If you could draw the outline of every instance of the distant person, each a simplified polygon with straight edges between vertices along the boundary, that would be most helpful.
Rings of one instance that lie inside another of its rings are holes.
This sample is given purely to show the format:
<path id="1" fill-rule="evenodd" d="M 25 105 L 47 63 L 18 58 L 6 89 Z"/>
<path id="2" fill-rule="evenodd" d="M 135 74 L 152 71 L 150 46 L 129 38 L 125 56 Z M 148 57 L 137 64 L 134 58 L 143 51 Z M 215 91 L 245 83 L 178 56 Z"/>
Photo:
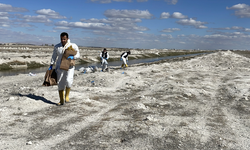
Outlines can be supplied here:
<path id="1" fill-rule="evenodd" d="M 104 71 L 109 68 L 107 66 L 108 64 L 107 60 L 109 59 L 109 55 L 105 47 L 102 52 L 100 54 L 101 61 L 102 71 Z"/>
<path id="2" fill-rule="evenodd" d="M 70 66 L 68 70 L 64 70 L 60 69 L 60 67 L 62 60 L 63 55 L 65 50 L 68 49 L 76 51 L 76 55 L 73 56 L 73 55 L 68 56 L 67 60 L 68 59 L 74 60 L 79 58 L 80 56 L 79 50 L 77 45 L 73 43 L 70 43 L 70 40 L 68 34 L 65 32 L 64 32 L 60 34 L 60 37 L 61 43 L 58 44 L 54 46 L 54 48 L 49 69 L 50 70 L 52 69 L 53 65 L 55 62 L 56 61 L 56 68 L 55 68 L 57 75 L 58 90 L 59 92 L 60 102 L 56 105 L 64 105 L 65 101 L 68 102 L 69 102 L 69 97 L 70 89 L 72 85 L 73 81 L 75 66 Z M 66 92 L 65 96 L 64 94 L 64 88 Z"/>
<path id="3" fill-rule="evenodd" d="M 123 61 L 123 63 L 121 67 L 128 67 L 127 63 L 128 59 L 128 55 L 129 55 L 132 53 L 129 51 L 127 52 L 122 53 L 121 57 L 121 61 Z"/>

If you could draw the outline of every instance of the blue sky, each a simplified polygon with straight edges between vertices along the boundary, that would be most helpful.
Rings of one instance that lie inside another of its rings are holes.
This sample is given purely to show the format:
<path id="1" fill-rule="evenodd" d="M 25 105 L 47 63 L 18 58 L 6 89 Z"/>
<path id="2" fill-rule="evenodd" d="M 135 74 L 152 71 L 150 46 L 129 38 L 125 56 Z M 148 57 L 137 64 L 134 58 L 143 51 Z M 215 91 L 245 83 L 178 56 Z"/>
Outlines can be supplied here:
<path id="1" fill-rule="evenodd" d="M 36 44 L 38 45 L 45 44 L 56 44 L 60 42 L 60 32 L 68 32 L 71 42 L 75 43 L 80 46 L 116 47 L 131 48 L 147 48 L 203 49 L 250 49 L 250 1 L 244 0 L 85 0 L 73 0 L 69 1 L 63 0 L 35 0 L 0 0 L 0 43 L 7 43 L 12 42 Z"/>

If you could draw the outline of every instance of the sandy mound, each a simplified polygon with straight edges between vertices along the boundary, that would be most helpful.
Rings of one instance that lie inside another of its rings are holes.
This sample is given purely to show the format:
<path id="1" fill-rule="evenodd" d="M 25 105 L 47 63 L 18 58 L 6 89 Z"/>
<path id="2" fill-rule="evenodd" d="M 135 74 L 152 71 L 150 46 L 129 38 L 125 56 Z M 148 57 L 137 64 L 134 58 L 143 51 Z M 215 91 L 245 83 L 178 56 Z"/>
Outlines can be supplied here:
<path id="1" fill-rule="evenodd" d="M 1 102 L 0 106 L 1 132 L 0 149 L 122 149 L 237 149 L 246 150 L 250 148 L 250 121 L 249 117 L 250 109 L 249 95 L 250 79 L 248 66 L 250 59 L 244 57 L 228 51 L 223 51 L 188 60 L 141 66 L 131 66 L 125 69 L 114 68 L 107 72 L 83 73 L 76 70 L 74 82 L 70 96 L 72 102 L 60 107 L 53 105 L 59 101 L 57 87 L 41 87 L 44 74 L 39 74 L 35 76 L 23 75 L 1 77 Z"/>

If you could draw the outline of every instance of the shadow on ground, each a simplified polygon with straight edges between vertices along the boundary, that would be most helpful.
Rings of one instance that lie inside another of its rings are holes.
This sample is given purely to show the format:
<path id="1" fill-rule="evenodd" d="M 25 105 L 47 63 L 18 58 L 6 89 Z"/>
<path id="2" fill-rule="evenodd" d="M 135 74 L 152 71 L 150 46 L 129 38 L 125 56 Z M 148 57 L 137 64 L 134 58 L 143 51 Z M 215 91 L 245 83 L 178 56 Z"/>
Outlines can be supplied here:
<path id="1" fill-rule="evenodd" d="M 51 105 L 56 105 L 56 103 L 50 101 L 43 97 L 32 94 L 22 95 L 24 94 L 17 94 L 21 97 L 26 96 L 27 97 L 38 101 L 39 100 L 43 101 L 44 103 L 53 104 Z"/>

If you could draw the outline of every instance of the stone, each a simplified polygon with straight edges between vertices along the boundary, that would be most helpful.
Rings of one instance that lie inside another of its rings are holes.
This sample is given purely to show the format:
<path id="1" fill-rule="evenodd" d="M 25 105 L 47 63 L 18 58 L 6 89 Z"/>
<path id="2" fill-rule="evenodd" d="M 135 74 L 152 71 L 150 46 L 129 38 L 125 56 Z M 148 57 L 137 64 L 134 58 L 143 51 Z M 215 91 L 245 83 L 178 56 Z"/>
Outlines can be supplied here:
<path id="1" fill-rule="evenodd" d="M 32 142 L 30 141 L 25 144 L 27 145 L 32 145 Z"/>
<path id="2" fill-rule="evenodd" d="M 15 100 L 15 97 L 9 97 L 8 101 L 9 100 L 11 101 Z"/>

